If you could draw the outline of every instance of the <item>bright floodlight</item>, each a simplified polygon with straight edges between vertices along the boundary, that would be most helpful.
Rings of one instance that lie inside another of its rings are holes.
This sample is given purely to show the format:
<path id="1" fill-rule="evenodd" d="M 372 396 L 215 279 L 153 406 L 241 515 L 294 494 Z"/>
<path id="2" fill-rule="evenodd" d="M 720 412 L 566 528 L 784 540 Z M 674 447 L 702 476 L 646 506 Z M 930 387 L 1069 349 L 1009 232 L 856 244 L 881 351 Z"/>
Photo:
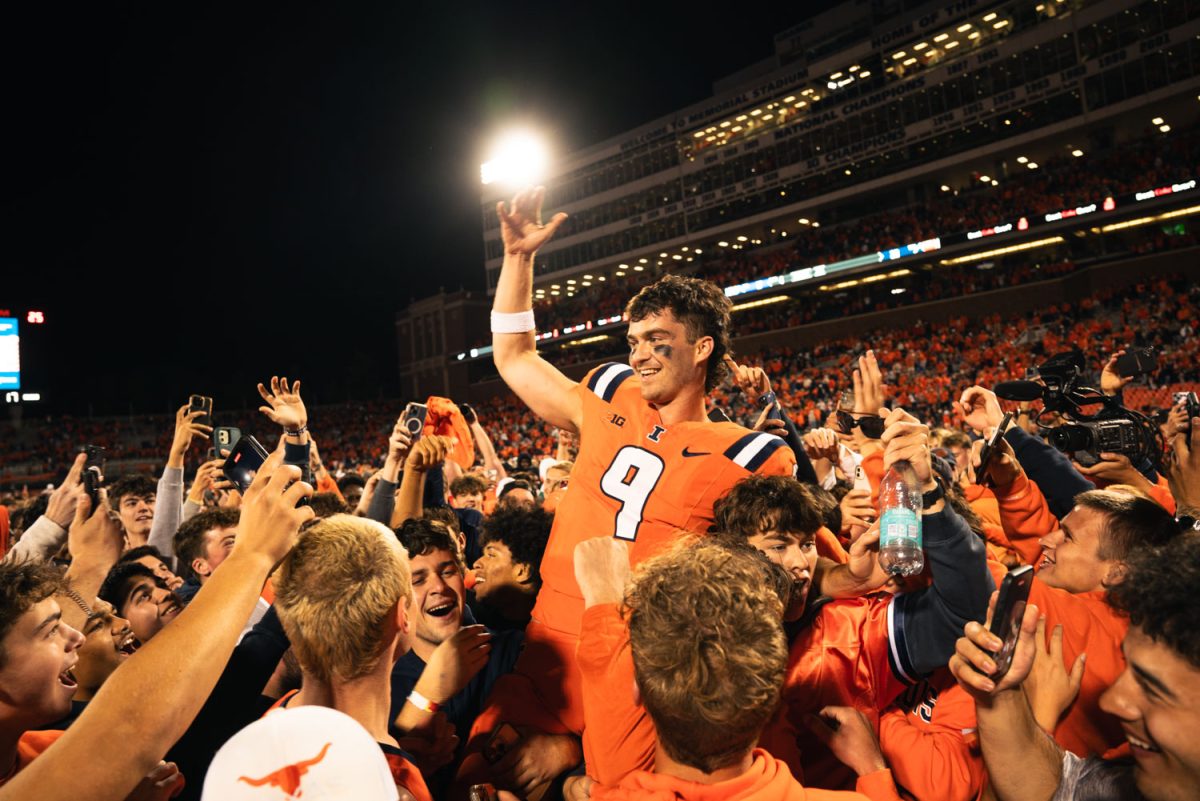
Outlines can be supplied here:
<path id="1" fill-rule="evenodd" d="M 503 137 L 494 148 L 492 157 L 481 166 L 481 180 L 484 185 L 496 183 L 517 187 L 529 186 L 538 182 L 544 175 L 547 159 L 546 151 L 542 142 L 528 132 L 514 132 Z"/>

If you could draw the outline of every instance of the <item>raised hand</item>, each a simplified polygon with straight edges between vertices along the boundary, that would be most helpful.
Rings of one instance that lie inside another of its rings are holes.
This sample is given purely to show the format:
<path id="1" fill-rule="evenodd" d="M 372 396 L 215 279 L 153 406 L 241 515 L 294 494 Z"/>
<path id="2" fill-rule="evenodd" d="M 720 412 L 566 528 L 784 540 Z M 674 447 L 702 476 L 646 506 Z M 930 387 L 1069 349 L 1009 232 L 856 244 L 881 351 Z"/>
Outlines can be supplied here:
<path id="1" fill-rule="evenodd" d="M 1134 376 L 1121 376 L 1116 367 L 1117 360 L 1127 352 L 1122 349 L 1117 351 L 1111 356 L 1102 369 L 1100 377 L 1100 388 L 1102 393 L 1109 396 L 1115 396 L 1129 383 L 1133 380 Z"/>
<path id="2" fill-rule="evenodd" d="M 574 557 L 575 575 L 586 607 L 606 603 L 621 603 L 631 574 L 628 548 L 624 541 L 611 537 L 597 537 L 584 540 L 575 546 Z"/>
<path id="3" fill-rule="evenodd" d="M 406 468 L 419 472 L 425 472 L 445 461 L 452 444 L 450 438 L 443 436 L 425 436 L 418 440 L 416 445 L 412 447 L 405 464 Z"/>
<path id="4" fill-rule="evenodd" d="M 1133 466 L 1128 456 L 1116 453 L 1104 452 L 1097 455 L 1101 458 L 1095 465 L 1085 466 L 1076 463 L 1075 467 L 1081 473 L 1091 478 L 1097 478 L 1107 482 L 1125 484 L 1137 487 L 1144 491 L 1151 486 L 1150 482 Z"/>
<path id="5" fill-rule="evenodd" d="M 852 377 L 855 401 L 854 410 L 856 414 L 885 414 L 879 409 L 884 405 L 885 393 L 882 377 L 874 351 L 869 349 L 866 354 L 858 359 L 858 368 L 854 370 Z"/>
<path id="6" fill-rule="evenodd" d="M 860 531 L 869 528 L 877 516 L 877 512 L 871 501 L 871 494 L 870 490 L 852 489 L 844 495 L 839 505 L 841 513 L 842 525 L 842 530 L 856 534 Z"/>
<path id="7" fill-rule="evenodd" d="M 811 460 L 824 459 L 836 463 L 840 460 L 840 444 L 836 432 L 828 428 L 816 428 L 810 430 L 803 435 L 802 442 L 805 452 Z"/>
<path id="8" fill-rule="evenodd" d="M 929 427 L 923 424 L 902 409 L 898 407 L 890 411 L 885 408 L 879 409 L 879 414 L 884 417 L 884 429 L 881 439 L 884 449 L 883 459 L 885 472 L 897 461 L 905 460 L 911 463 L 921 484 L 927 488 L 933 482 L 932 473 L 931 453 L 929 445 Z"/>
<path id="9" fill-rule="evenodd" d="M 389 437 L 387 460 L 402 466 L 413 442 L 402 418 L 397 420 Z"/>
<path id="10" fill-rule="evenodd" d="M 744 365 L 739 365 L 728 353 L 723 359 L 730 371 L 733 383 L 745 394 L 754 400 L 770 391 L 770 382 L 764 370 L 760 367 Z"/>
<path id="11" fill-rule="evenodd" d="M 74 518 L 68 530 L 68 550 L 74 560 L 111 567 L 120 558 L 124 545 L 124 531 L 108 505 L 106 489 L 100 488 L 100 504 L 94 511 L 91 507 L 91 502 L 85 492 L 75 508 Z"/>
<path id="12" fill-rule="evenodd" d="M 502 240 L 507 254 L 523 256 L 531 256 L 549 240 L 568 215 L 562 212 L 554 215 L 548 223 L 541 224 L 541 209 L 545 194 L 545 187 L 529 188 L 518 193 L 507 208 L 502 201 L 497 204 L 497 213 L 500 221 Z"/>
<path id="13" fill-rule="evenodd" d="M 1014 452 L 1005 438 L 999 437 L 989 459 L 989 466 L 986 472 L 995 487 L 1003 489 L 1011 486 L 1023 472 Z M 983 477 L 978 475 L 978 471 L 981 461 L 981 455 L 984 439 L 973 441 L 968 459 L 969 474 L 976 483 L 980 483 Z"/>
<path id="14" fill-rule="evenodd" d="M 980 435 L 984 435 L 988 430 L 999 426 L 1003 420 L 1004 415 L 998 399 L 994 392 L 981 386 L 972 386 L 963 392 L 959 402 L 959 409 L 963 416 L 965 422 Z"/>
<path id="15" fill-rule="evenodd" d="M 187 499 L 199 506 L 203 506 L 205 493 L 209 490 L 214 488 L 214 483 L 219 475 L 225 461 L 223 457 L 202 463 L 198 470 L 188 493 Z"/>
<path id="16" fill-rule="evenodd" d="M 208 439 L 213 427 L 195 422 L 198 418 L 205 416 L 206 412 L 201 410 L 189 411 L 189 405 L 185 404 L 176 411 L 174 433 L 167 464 L 171 467 L 182 467 L 185 454 L 194 437 L 198 436 L 204 439 Z"/>
<path id="17" fill-rule="evenodd" d="M 270 391 L 261 382 L 257 386 L 259 394 L 268 405 L 259 407 L 259 411 L 263 413 L 272 421 L 288 431 L 297 431 L 307 427 L 307 412 L 300 394 L 301 381 L 297 380 L 290 386 L 287 377 L 280 378 L 273 376 L 270 381 Z"/>
<path id="18" fill-rule="evenodd" d="M 301 471 L 299 467 L 282 464 L 284 450 L 276 449 L 259 469 L 241 501 L 241 510 L 234 550 L 264 557 L 276 565 L 289 552 L 296 539 L 301 525 L 315 516 L 309 505 L 296 507 L 300 500 L 313 494 L 313 488 L 307 483 L 300 481 Z"/>
<path id="19" fill-rule="evenodd" d="M 1056 625 L 1047 644 L 1045 633 L 1045 616 L 1038 618 L 1035 642 L 1035 655 L 1032 668 L 1024 683 L 1025 692 L 1036 720 L 1043 730 L 1052 733 L 1062 715 L 1070 706 L 1079 693 L 1085 666 L 1086 654 L 1079 654 L 1068 674 L 1063 659 L 1063 624 Z"/>
<path id="20" fill-rule="evenodd" d="M 171 762 L 160 761 L 159 765 L 143 778 L 130 794 L 126 797 L 126 801 L 166 801 L 178 795 L 183 788 L 184 777 L 175 763 Z"/>
<path id="21" fill-rule="evenodd" d="M 992 657 L 1002 648 L 1003 642 L 989 631 L 998 593 L 992 592 L 985 624 L 969 621 L 964 628 L 964 636 L 957 641 L 955 653 L 947 665 L 961 687 L 979 702 L 988 703 L 994 694 L 1019 687 L 1028 675 L 1032 667 L 1037 646 L 1034 641 L 1040 613 L 1034 604 L 1027 604 L 1022 618 L 1020 631 L 1008 672 L 997 683 L 989 677 L 997 669 Z"/>
<path id="22" fill-rule="evenodd" d="M 67 529 L 75 518 L 78 505 L 82 502 L 88 505 L 87 493 L 81 479 L 83 468 L 87 458 L 86 453 L 78 453 L 63 482 L 49 496 L 45 516 L 63 529 Z"/>
<path id="23" fill-rule="evenodd" d="M 853 538 L 848 553 L 847 569 L 850 575 L 864 592 L 882 587 L 887 581 L 889 576 L 878 563 L 878 544 L 880 536 L 880 524 L 876 520 Z"/>
<path id="24" fill-rule="evenodd" d="M 1194 418 L 1187 421 L 1191 429 L 1180 433 L 1173 440 L 1166 469 L 1170 490 L 1176 501 L 1179 514 L 1185 513 L 1200 517 L 1200 418 Z"/>

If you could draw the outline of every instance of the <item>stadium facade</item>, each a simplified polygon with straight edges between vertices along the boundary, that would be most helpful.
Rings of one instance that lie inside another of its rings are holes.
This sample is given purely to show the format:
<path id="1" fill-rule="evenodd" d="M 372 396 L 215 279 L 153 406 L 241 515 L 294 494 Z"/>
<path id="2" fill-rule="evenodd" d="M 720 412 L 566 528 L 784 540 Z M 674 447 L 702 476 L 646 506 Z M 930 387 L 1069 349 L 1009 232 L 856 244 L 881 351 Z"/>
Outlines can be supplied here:
<path id="1" fill-rule="evenodd" d="M 920 206 L 954 187 L 989 185 L 1000 189 L 1009 178 L 1064 154 L 1109 149 L 1195 118 L 1200 87 L 1200 2 L 1056 0 L 991 3 L 965 2 L 850 2 L 834 8 L 776 35 L 773 56 L 717 83 L 711 98 L 559 160 L 546 180 L 546 209 L 571 216 L 535 262 L 535 293 L 540 301 L 566 300 L 636 274 L 694 270 L 703 260 L 774 245 L 803 233 L 802 228 L 851 222 L 883 208 Z M 1090 212 L 1086 205 L 1028 220 L 1017 207 L 1006 220 L 877 250 L 865 242 L 861 256 L 836 263 L 788 263 L 786 271 L 725 290 L 731 295 L 750 295 L 862 273 L 930 257 L 968 259 L 984 245 L 1048 240 Z M 480 203 L 488 292 L 493 292 L 503 256 L 494 204 L 512 189 L 485 186 Z M 1097 199 L 1096 218 L 1164 206 L 1195 190 L 1187 185 L 1134 211 L 1134 199 Z M 620 321 L 601 317 L 539 334 L 547 339 L 579 338 Z M 452 364 L 489 360 L 487 346 L 445 353 Z"/>

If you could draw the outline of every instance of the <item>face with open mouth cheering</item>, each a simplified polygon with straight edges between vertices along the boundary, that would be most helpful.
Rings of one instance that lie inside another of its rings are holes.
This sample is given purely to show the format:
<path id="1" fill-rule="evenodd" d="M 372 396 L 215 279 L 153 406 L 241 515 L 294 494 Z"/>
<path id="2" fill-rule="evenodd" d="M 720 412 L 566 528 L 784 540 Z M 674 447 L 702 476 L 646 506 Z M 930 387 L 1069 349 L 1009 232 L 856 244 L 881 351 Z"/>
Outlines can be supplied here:
<path id="1" fill-rule="evenodd" d="M 786 570 L 794 582 L 791 599 L 783 619 L 790 622 L 801 618 L 806 606 L 811 579 L 817 556 L 814 534 L 795 533 L 775 530 L 769 528 L 747 539 L 750 545 L 765 555 L 768 559 Z"/>
<path id="2" fill-rule="evenodd" d="M 138 647 L 138 642 L 128 621 L 118 616 L 112 605 L 98 598 L 93 605 L 93 612 L 82 626 L 86 640 L 78 652 L 79 660 L 74 672 L 79 685 L 77 700 L 89 700 L 104 682 Z"/>
<path id="3" fill-rule="evenodd" d="M 424 659 L 423 651 L 430 651 L 461 628 L 465 593 L 463 573 L 454 554 L 441 548 L 434 548 L 425 553 L 410 558 L 413 594 L 408 611 L 409 620 L 415 622 L 415 641 L 413 646 Z"/>
<path id="4" fill-rule="evenodd" d="M 1044 552 L 1036 575 L 1046 584 L 1075 594 L 1101 589 L 1115 562 L 1101 557 L 1101 537 L 1107 521 L 1105 514 L 1093 508 L 1078 505 L 1062 519 L 1060 528 L 1039 540 Z"/>
<path id="5" fill-rule="evenodd" d="M 70 712 L 72 699 L 77 687 L 74 671 L 78 658 L 78 650 L 85 639 L 82 634 L 62 621 L 60 607 L 52 596 L 32 605 L 18 617 L 0 642 L 0 712 L 4 717 L 19 720 L 29 728 L 47 725 L 64 717 Z"/>

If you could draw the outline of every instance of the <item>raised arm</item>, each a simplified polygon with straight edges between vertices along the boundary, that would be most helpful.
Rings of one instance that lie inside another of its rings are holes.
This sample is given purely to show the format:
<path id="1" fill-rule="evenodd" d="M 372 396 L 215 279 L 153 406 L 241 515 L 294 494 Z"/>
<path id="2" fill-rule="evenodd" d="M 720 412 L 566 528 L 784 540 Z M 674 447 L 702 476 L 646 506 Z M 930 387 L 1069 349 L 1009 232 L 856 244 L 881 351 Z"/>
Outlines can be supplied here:
<path id="1" fill-rule="evenodd" d="M 188 404 L 177 409 L 173 439 L 164 471 L 158 482 L 152 527 L 148 537 L 148 544 L 157 548 L 173 567 L 173 538 L 182 521 L 182 509 L 184 501 L 183 479 L 185 455 L 195 436 L 207 440 L 212 430 L 211 426 L 200 424 L 195 421 L 205 413 L 201 411 L 189 411 Z"/>
<path id="2" fill-rule="evenodd" d="M 582 416 L 582 404 L 573 390 L 577 384 L 537 354 L 532 309 L 533 265 L 535 252 L 550 239 L 567 215 L 558 213 L 544 226 L 539 220 L 545 191 L 543 186 L 517 193 L 508 209 L 503 202 L 497 204 L 505 253 L 493 305 L 492 320 L 494 362 L 503 380 L 536 415 L 557 426 L 577 433 Z"/>
<path id="3" fill-rule="evenodd" d="M 311 487 L 299 481 L 300 469 L 281 465 L 282 455 L 278 450 L 261 468 L 246 495 L 234 549 L 182 614 L 113 673 L 80 717 L 55 744 L 0 789 L 0 801 L 35 798 L 45 801 L 74 801 L 85 786 L 89 798 L 104 801 L 123 799 L 142 777 L 156 767 L 170 745 L 183 735 L 217 681 L 271 570 L 288 552 L 302 523 L 314 516 L 310 507 L 295 507 L 300 498 L 311 494 Z M 104 759 L 95 759 L 97 743 L 119 743 L 121 747 L 108 750 Z"/>
<path id="4" fill-rule="evenodd" d="M 480 422 L 477 414 L 472 407 L 467 415 L 469 426 L 480 454 L 485 470 L 495 470 L 497 480 L 504 478 L 507 474 L 502 461 L 498 457 L 493 444 L 486 430 Z"/>

